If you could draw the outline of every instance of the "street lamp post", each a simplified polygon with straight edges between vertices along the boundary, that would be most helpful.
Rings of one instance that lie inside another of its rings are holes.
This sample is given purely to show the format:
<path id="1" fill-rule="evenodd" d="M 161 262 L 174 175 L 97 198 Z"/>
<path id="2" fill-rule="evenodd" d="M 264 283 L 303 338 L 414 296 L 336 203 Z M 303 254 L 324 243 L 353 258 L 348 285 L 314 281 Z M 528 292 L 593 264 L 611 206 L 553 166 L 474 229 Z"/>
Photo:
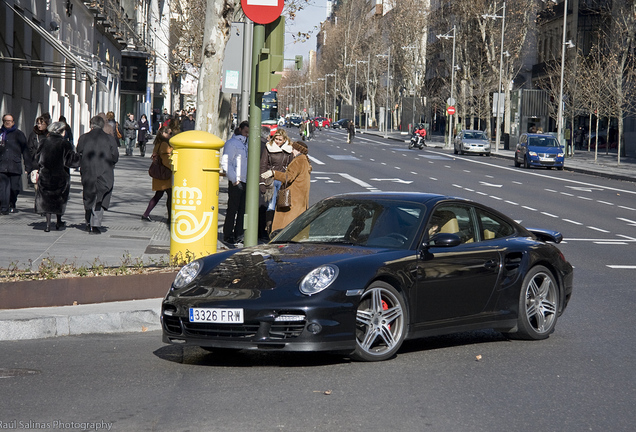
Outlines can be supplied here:
<path id="1" fill-rule="evenodd" d="M 563 131 L 563 98 L 564 76 L 565 53 L 566 49 L 566 45 L 573 46 L 570 40 L 570 43 L 566 42 L 567 24 L 568 1 L 564 0 L 563 19 L 562 51 L 561 60 L 560 83 L 559 103 L 558 112 L 558 128 L 557 132 L 560 142 L 563 143 L 564 142 Z M 564 146 L 566 149 L 566 154 L 568 154 L 567 142 Z M 556 0 L 553 1 L 556 3 Z"/>
<path id="2" fill-rule="evenodd" d="M 333 77 L 334 75 L 334 111 L 333 109 L 334 119 L 335 117 L 337 100 L 337 68 L 334 72 Z"/>
<path id="3" fill-rule="evenodd" d="M 387 78 L 386 82 L 387 86 L 386 104 L 385 113 L 384 135 L 384 139 L 388 137 L 388 123 L 389 101 L 390 75 L 390 63 L 391 47 L 389 46 L 388 50 L 388 54 L 380 54 L 375 56 L 380 57 L 387 57 Z"/>
<path id="4" fill-rule="evenodd" d="M 325 83 L 325 95 L 324 99 L 325 103 L 325 117 L 327 117 L 326 112 L 327 96 L 326 98 L 327 92 L 327 77 L 332 76 L 334 76 L 334 74 L 325 74 L 325 79 L 324 77 Z M 332 122 L 334 118 L 335 118 L 332 114 Z"/>
<path id="5" fill-rule="evenodd" d="M 353 103 L 353 108 L 354 110 L 353 115 L 353 120 L 355 125 L 357 101 L 356 95 L 357 96 L 356 90 L 357 88 L 357 61 L 353 64 L 347 64 L 346 66 L 350 67 L 353 66 L 355 67 L 354 72 L 354 82 Z"/>
<path id="6" fill-rule="evenodd" d="M 369 63 L 368 61 L 358 60 L 356 60 L 356 88 L 357 86 L 357 64 L 360 63 Z M 361 119 L 362 115 L 360 113 L 359 123 L 361 123 Z M 356 109 L 354 106 L 354 118 L 355 120 L 355 115 Z M 354 100 L 355 98 L 355 88 L 354 90 Z M 367 89 L 368 91 L 368 88 Z M 357 100 L 356 101 L 357 103 Z"/>
<path id="7" fill-rule="evenodd" d="M 447 39 L 452 38 L 453 40 L 452 58 L 451 77 L 451 85 L 450 94 L 449 105 L 454 105 L 454 85 L 455 63 L 456 37 L 456 27 L 454 24 L 452 30 L 442 35 L 437 35 L 437 39 Z M 453 124 L 454 115 L 449 113 L 449 126 L 447 142 L 446 148 L 448 149 L 451 148 L 451 140 Z M 448 33 L 452 32 L 452 36 Z"/>
<path id="8" fill-rule="evenodd" d="M 502 19 L 501 36 L 500 54 L 499 77 L 499 82 L 497 90 L 498 97 L 497 98 L 496 134 L 495 149 L 495 153 L 498 153 L 501 136 L 501 112 L 504 108 L 501 106 L 502 94 L 501 96 L 502 74 L 502 69 L 504 50 L 503 51 L 504 41 L 504 34 L 506 11 L 506 3 L 504 0 L 502 8 L 502 14 L 501 16 L 494 14 L 486 14 L 482 15 L 483 18 Z"/>

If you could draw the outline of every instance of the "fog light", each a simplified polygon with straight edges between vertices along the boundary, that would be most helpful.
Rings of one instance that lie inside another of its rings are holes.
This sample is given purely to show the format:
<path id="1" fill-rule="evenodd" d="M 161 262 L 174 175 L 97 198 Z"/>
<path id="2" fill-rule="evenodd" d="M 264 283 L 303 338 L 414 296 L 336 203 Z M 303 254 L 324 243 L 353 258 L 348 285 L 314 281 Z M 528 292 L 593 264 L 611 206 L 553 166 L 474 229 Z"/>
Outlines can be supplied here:
<path id="1" fill-rule="evenodd" d="M 322 327 L 320 324 L 316 323 L 311 323 L 307 326 L 307 330 L 311 333 L 315 335 L 321 332 L 322 331 Z"/>
<path id="2" fill-rule="evenodd" d="M 280 315 L 276 317 L 275 316 L 275 321 L 278 322 L 300 321 L 302 321 L 306 318 L 302 315 L 291 315 L 287 314 L 289 315 Z"/>

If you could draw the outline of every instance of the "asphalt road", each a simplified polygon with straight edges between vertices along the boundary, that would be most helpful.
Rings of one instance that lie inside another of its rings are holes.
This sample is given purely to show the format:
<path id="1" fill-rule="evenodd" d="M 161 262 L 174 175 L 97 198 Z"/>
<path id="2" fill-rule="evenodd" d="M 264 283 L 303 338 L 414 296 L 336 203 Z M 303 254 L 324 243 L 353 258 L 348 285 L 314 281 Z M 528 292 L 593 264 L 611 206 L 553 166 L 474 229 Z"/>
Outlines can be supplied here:
<path id="1" fill-rule="evenodd" d="M 55 420 L 70 426 L 86 422 L 84 430 L 96 430 L 95 424 L 109 424 L 116 431 L 346 431 L 631 431 L 635 423 L 636 377 L 631 368 L 636 364 L 635 306 L 636 185 L 564 171 L 514 169 L 510 160 L 473 156 L 457 156 L 443 149 L 408 150 L 406 144 L 358 134 L 350 145 L 341 131 L 324 131 L 309 143 L 313 166 L 311 202 L 339 192 L 369 190 L 414 190 L 456 195 L 480 201 L 510 215 L 524 225 L 560 230 L 566 237 L 560 248 L 575 267 L 574 297 L 550 338 L 541 342 L 509 341 L 493 331 L 471 332 L 407 342 L 395 359 L 380 363 L 356 363 L 342 356 L 324 354 L 240 353 L 209 353 L 198 348 L 162 345 L 159 332 L 115 335 L 93 335 L 41 340 L 0 342 L 0 428 L 12 421 L 46 423 L 52 431 Z"/>

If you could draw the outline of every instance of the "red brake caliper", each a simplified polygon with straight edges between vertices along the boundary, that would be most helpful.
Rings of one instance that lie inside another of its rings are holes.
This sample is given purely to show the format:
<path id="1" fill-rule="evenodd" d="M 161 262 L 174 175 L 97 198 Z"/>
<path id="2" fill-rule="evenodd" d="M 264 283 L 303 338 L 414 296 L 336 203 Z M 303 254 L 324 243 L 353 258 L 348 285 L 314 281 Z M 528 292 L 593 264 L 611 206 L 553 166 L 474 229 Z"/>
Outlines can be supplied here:
<path id="1" fill-rule="evenodd" d="M 389 309 L 388 305 L 385 300 L 382 300 L 382 309 L 385 311 Z M 390 324 L 388 327 L 390 331 Z"/>

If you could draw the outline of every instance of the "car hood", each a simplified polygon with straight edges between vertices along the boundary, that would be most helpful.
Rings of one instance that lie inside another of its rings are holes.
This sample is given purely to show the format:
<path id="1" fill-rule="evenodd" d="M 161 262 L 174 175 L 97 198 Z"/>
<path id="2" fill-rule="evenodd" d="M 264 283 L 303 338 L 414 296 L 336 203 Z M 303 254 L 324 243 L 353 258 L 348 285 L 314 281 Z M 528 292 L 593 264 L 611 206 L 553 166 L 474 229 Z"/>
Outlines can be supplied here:
<path id="1" fill-rule="evenodd" d="M 477 139 L 463 139 L 462 142 L 466 144 L 474 144 L 489 145 L 489 142 L 485 140 Z"/>
<path id="2" fill-rule="evenodd" d="M 254 298 L 260 296 L 259 292 L 271 290 L 279 287 L 296 288 L 307 273 L 323 264 L 331 263 L 337 265 L 341 271 L 338 280 L 344 287 L 353 288 L 352 284 L 365 286 L 368 279 L 376 275 L 380 268 L 392 262 L 398 262 L 407 256 L 416 256 L 415 251 L 369 248 L 324 244 L 268 244 L 215 254 L 203 258 L 203 269 L 192 284 L 180 290 L 179 297 L 208 297 L 214 292 L 221 290 L 243 297 Z"/>
<path id="3" fill-rule="evenodd" d="M 562 148 L 558 147 L 553 147 L 533 146 L 528 146 L 528 150 L 533 152 L 540 153 L 554 154 L 563 153 L 564 151 Z"/>

